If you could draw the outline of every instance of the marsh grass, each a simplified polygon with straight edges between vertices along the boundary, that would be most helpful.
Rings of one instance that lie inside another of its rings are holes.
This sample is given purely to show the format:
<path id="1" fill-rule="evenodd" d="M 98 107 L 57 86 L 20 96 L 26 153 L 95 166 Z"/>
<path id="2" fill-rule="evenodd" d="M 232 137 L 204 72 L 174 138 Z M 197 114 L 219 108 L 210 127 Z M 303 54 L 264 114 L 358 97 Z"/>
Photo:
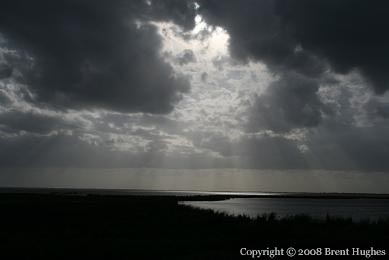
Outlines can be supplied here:
<path id="1" fill-rule="evenodd" d="M 309 248 L 329 246 L 335 248 L 353 247 L 384 248 L 389 240 L 389 219 L 354 222 L 350 219 L 328 216 L 324 219 L 318 220 L 306 215 L 299 215 L 280 218 L 273 213 L 261 215 L 254 219 L 244 216 L 235 217 L 209 210 L 201 210 L 177 204 L 181 197 L 135 196 L 80 196 L 1 194 L 0 199 L 1 214 L 0 219 L 0 250 L 5 259 L 72 259 L 76 258 L 91 259 L 242 259 L 238 252 L 241 247 L 253 248 L 280 247 L 287 247 L 291 246 Z"/>

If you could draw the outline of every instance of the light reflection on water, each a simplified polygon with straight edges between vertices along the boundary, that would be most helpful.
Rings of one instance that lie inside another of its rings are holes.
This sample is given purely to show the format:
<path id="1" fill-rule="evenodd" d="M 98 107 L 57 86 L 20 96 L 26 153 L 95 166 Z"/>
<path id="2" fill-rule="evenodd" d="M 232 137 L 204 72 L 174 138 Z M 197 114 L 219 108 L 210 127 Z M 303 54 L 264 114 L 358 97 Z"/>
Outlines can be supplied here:
<path id="1" fill-rule="evenodd" d="M 291 216 L 292 215 L 306 214 L 319 219 L 325 218 L 327 214 L 331 216 L 351 218 L 356 221 L 367 220 L 365 219 L 376 220 L 383 218 L 389 218 L 389 199 L 374 199 L 370 198 L 350 199 L 323 199 L 301 198 L 234 198 L 232 199 L 217 201 L 182 201 L 181 204 L 203 209 L 209 209 L 235 216 L 242 215 L 253 217 L 274 212 L 279 217 Z"/>

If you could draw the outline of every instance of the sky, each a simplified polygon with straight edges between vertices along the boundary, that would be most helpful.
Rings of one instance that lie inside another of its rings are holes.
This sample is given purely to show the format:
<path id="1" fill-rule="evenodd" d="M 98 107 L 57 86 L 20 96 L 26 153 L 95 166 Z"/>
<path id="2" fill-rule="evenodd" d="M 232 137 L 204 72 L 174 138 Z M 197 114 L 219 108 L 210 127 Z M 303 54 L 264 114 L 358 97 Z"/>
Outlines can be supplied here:
<path id="1" fill-rule="evenodd" d="M 384 173 L 389 170 L 389 37 L 386 32 L 389 25 L 389 5 L 386 1 L 330 0 L 222 0 L 119 0 L 113 1 L 93 0 L 11 0 L 3 0 L 0 9 L 0 169 L 72 168 L 109 169 L 138 168 L 171 169 L 224 169 L 292 171 L 351 172 Z"/>

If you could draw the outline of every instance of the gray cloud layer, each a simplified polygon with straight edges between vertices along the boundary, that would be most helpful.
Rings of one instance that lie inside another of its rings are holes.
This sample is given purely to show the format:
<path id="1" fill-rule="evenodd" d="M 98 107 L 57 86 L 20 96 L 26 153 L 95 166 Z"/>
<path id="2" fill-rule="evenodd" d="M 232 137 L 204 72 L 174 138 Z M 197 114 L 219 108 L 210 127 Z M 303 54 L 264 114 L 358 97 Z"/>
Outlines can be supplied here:
<path id="1" fill-rule="evenodd" d="M 277 132 L 288 131 L 294 128 L 313 127 L 319 125 L 322 120 L 322 114 L 329 113 L 330 109 L 321 101 L 317 95 L 319 87 L 319 82 L 299 74 L 289 73 L 279 80 L 274 82 L 268 87 L 268 91 L 257 99 L 251 114 L 249 129 L 255 132 L 256 129 L 270 129 Z"/>
<path id="2" fill-rule="evenodd" d="M 389 77 L 387 72 L 389 67 L 389 51 L 388 47 L 389 37 L 386 31 L 389 25 L 389 4 L 385 1 L 379 1 L 372 3 L 362 0 L 352 1 L 320 0 L 316 1 L 304 0 L 270 0 L 258 1 L 254 0 L 240 1 L 232 1 L 202 0 L 200 11 L 209 23 L 219 25 L 226 29 L 231 36 L 230 49 L 234 57 L 245 60 L 247 59 L 264 61 L 272 70 L 293 70 L 306 75 L 317 76 L 324 72 L 326 68 L 322 63 L 321 59 L 329 63 L 334 71 L 341 73 L 346 73 L 353 69 L 359 69 L 378 93 L 382 93 L 389 88 Z"/>
<path id="3" fill-rule="evenodd" d="M 244 0 L 200 0 L 197 12 L 193 1 L 170 0 L 166 1 L 113 1 L 72 0 L 48 1 L 11 0 L 2 2 L 0 12 L 0 166 L 131 167 L 211 168 L 218 167 L 296 169 L 300 168 L 389 171 L 388 149 L 389 145 L 389 95 L 385 93 L 389 86 L 389 38 L 385 32 L 389 24 L 389 5 L 385 2 L 311 0 Z M 229 36 L 229 53 L 220 56 L 207 40 L 213 33 L 208 27 L 194 37 L 190 31 L 195 25 L 195 15 L 200 14 L 207 24 L 224 28 Z M 162 53 L 165 37 L 173 35 L 165 31 L 161 35 L 155 22 L 167 22 L 179 27 L 174 30 L 174 37 L 187 42 L 201 39 L 197 46 L 173 46 L 170 51 Z M 266 67 L 267 79 L 251 68 Z M 185 104 L 177 102 L 187 93 Z"/>
<path id="4" fill-rule="evenodd" d="M 16 0 L 2 2 L 0 12 L 0 30 L 7 42 L 6 47 L 18 51 L 4 55 L 9 65 L 0 67 L 0 77 L 9 76 L 11 67 L 21 71 L 21 81 L 29 86 L 36 95 L 37 101 L 57 107 L 94 107 L 131 112 L 168 113 L 180 98 L 180 94 L 187 91 L 189 87 L 188 81 L 180 75 L 176 75 L 170 65 L 162 60 L 159 53 L 162 42 L 155 27 L 148 22 L 159 20 L 171 20 L 187 28 L 193 26 L 194 4 L 178 1 L 159 1 L 154 5 L 149 5 L 144 1 L 117 1 L 111 2 L 86 0 L 78 1 L 39 1 Z"/>

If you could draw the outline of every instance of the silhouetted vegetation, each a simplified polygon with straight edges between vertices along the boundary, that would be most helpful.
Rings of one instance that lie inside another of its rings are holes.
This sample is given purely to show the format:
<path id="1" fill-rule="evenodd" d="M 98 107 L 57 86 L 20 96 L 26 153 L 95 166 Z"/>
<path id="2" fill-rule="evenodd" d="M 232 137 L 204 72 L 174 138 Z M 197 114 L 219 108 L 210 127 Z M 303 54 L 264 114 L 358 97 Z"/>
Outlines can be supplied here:
<path id="1" fill-rule="evenodd" d="M 201 210 L 176 204 L 183 198 L 162 196 L 100 196 L 96 195 L 80 196 L 73 196 L 34 194 L 0 194 L 1 215 L 0 220 L 0 239 L 1 259 L 72 259 L 76 258 L 111 259 L 242 259 L 239 253 L 241 247 L 260 249 L 273 246 L 282 247 L 291 246 L 309 248 L 329 246 L 333 248 L 356 247 L 369 247 L 386 248 L 389 240 L 389 220 L 354 222 L 350 219 L 328 217 L 324 220 L 317 220 L 305 215 L 294 216 L 278 219 L 275 214 L 268 214 L 252 219 L 244 216 L 234 217 L 208 210 Z"/>

